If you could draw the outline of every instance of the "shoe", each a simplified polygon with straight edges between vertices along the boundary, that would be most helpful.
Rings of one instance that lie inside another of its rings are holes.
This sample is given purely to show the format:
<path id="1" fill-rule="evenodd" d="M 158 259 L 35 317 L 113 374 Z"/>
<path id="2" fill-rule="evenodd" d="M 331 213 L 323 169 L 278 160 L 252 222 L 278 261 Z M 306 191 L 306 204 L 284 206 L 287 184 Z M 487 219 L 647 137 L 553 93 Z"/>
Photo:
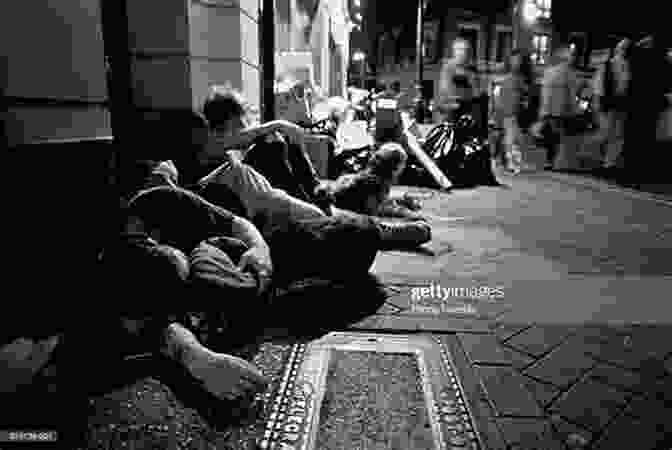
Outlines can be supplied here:
<path id="1" fill-rule="evenodd" d="M 201 344 L 193 333 L 181 325 L 173 323 L 165 331 L 165 346 L 162 350 L 162 353 L 185 367 L 192 376 L 202 383 L 204 389 L 219 399 L 233 400 L 240 397 L 249 398 L 265 390 L 268 385 L 268 381 L 255 366 L 240 358 L 230 355 L 213 352 Z"/>
<path id="2" fill-rule="evenodd" d="M 381 239 L 381 249 L 411 248 L 417 247 L 431 240 L 431 227 L 428 223 L 421 221 L 415 222 L 396 223 L 382 222 L 378 223 L 379 227 Z"/>

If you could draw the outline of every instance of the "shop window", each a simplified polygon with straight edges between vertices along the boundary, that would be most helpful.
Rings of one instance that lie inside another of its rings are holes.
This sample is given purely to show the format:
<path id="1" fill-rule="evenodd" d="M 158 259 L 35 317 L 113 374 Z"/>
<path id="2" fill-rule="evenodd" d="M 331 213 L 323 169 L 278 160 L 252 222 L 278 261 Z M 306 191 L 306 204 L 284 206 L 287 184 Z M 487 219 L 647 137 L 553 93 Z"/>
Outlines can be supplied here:
<path id="1" fill-rule="evenodd" d="M 538 34 L 533 37 L 533 46 L 532 59 L 534 63 L 542 65 L 546 64 L 550 51 L 550 36 L 542 34 Z"/>
<path id="2" fill-rule="evenodd" d="M 550 19 L 551 15 L 551 0 L 536 0 L 535 3 L 539 11 L 539 15 L 543 18 Z"/>

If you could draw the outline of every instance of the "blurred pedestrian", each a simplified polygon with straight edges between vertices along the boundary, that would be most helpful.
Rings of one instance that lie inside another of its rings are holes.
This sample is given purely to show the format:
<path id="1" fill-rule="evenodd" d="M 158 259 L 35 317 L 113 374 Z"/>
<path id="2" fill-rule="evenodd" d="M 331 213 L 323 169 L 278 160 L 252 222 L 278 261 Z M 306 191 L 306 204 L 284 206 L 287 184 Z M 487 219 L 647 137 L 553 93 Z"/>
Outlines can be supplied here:
<path id="1" fill-rule="evenodd" d="M 464 114 L 473 114 L 473 101 L 477 95 L 476 91 L 478 83 L 477 74 L 475 68 L 468 64 L 471 50 L 469 43 L 463 39 L 456 39 L 452 46 L 453 54 L 451 59 L 442 67 L 439 80 L 438 97 L 437 107 L 444 120 L 455 120 Z"/>
<path id="2" fill-rule="evenodd" d="M 670 103 L 665 94 L 670 88 L 670 67 L 666 56 L 667 51 L 659 36 L 652 35 L 640 41 L 633 47 L 630 64 L 631 72 L 629 85 L 627 90 L 626 113 L 624 128 L 624 142 L 623 153 L 625 173 L 622 182 L 635 186 L 644 181 L 645 173 L 648 181 L 658 175 L 667 178 L 667 166 L 657 175 L 658 162 L 664 156 L 656 152 L 659 120 Z M 648 161 L 655 161 L 651 165 Z"/>
<path id="3" fill-rule="evenodd" d="M 577 48 L 573 45 L 568 45 L 560 48 L 556 54 L 558 64 L 549 68 L 544 75 L 539 115 L 542 121 L 550 124 L 554 137 L 549 146 L 547 157 L 547 167 L 556 170 L 563 170 L 574 169 L 578 166 L 577 155 L 581 140 L 577 126 L 580 121 L 580 113 L 578 99 L 580 93 L 587 84 L 579 75 L 577 70 L 578 58 Z"/>
<path id="4" fill-rule="evenodd" d="M 511 72 L 502 82 L 501 95 L 501 102 L 504 128 L 505 162 L 506 169 L 514 173 L 519 173 L 523 164 L 523 157 L 529 143 L 528 130 L 532 123 L 531 116 L 531 99 L 534 76 L 532 61 L 529 54 L 519 49 L 514 49 L 509 60 Z"/>
<path id="5" fill-rule="evenodd" d="M 604 147 L 604 155 L 603 166 L 606 175 L 610 175 L 622 165 L 623 134 L 626 115 L 628 85 L 630 81 L 630 58 L 632 42 L 626 38 L 619 42 L 615 48 L 610 52 L 610 57 L 598 73 L 596 87 L 596 94 L 598 98 L 598 110 L 601 131 L 600 132 Z"/>

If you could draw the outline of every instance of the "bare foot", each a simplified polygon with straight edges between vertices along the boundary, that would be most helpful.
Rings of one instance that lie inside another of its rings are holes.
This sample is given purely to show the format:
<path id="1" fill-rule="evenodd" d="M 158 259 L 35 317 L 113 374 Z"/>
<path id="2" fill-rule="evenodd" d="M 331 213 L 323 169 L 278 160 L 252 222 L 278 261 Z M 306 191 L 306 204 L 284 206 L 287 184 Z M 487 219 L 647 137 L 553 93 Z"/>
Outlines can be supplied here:
<path id="1" fill-rule="evenodd" d="M 169 356 L 185 366 L 192 376 L 201 382 L 206 390 L 218 398 L 232 400 L 239 397 L 248 397 L 265 390 L 268 385 L 268 381 L 255 366 L 240 358 L 230 355 L 214 352 L 203 346 L 191 332 L 182 326 L 174 323 L 166 329 L 166 344 L 165 353 Z"/>

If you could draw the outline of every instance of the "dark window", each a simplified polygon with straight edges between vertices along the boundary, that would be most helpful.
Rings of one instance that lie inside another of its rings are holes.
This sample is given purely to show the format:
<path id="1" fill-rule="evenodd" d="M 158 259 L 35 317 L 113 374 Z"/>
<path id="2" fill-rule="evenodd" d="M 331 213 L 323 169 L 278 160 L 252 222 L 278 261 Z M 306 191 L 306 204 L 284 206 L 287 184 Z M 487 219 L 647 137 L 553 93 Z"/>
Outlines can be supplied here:
<path id="1" fill-rule="evenodd" d="M 541 64 L 546 64 L 548 57 L 550 53 L 550 36 L 543 34 L 538 34 L 533 37 L 533 48 L 532 59 L 534 63 Z"/>
<path id="2" fill-rule="evenodd" d="M 497 32 L 497 45 L 496 62 L 504 62 L 507 58 L 510 53 L 511 49 L 512 39 L 512 32 Z"/>
<path id="3" fill-rule="evenodd" d="M 423 80 L 423 84 L 422 86 L 424 97 L 427 99 L 432 99 L 434 96 L 434 81 L 432 80 Z"/>

